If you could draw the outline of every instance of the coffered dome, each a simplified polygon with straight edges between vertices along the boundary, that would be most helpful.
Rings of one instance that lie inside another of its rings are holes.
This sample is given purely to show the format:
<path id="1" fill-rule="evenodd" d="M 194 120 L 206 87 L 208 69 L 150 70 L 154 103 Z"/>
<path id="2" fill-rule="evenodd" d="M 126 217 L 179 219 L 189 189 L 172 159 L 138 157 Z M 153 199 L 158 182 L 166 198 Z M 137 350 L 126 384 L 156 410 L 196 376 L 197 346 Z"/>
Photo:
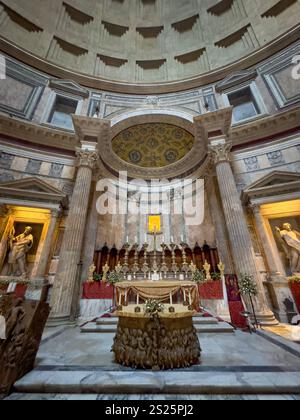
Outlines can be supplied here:
<path id="1" fill-rule="evenodd" d="M 80 80 L 96 87 L 102 81 L 107 81 L 124 86 L 128 84 L 135 86 L 157 84 L 167 84 L 194 79 L 201 75 L 212 74 L 233 63 L 248 57 L 252 57 L 249 63 L 240 65 L 245 68 L 255 60 L 251 55 L 262 50 L 265 46 L 296 26 L 299 20 L 300 6 L 298 0 L 256 0 L 252 1 L 240 0 L 84 0 L 0 0 L 0 30 L 2 49 L 23 57 L 25 61 L 29 61 L 61 77 L 65 68 L 71 73 L 86 76 Z M 268 54 L 268 50 L 264 49 L 262 54 Z M 24 51 L 31 53 L 30 58 Z"/>

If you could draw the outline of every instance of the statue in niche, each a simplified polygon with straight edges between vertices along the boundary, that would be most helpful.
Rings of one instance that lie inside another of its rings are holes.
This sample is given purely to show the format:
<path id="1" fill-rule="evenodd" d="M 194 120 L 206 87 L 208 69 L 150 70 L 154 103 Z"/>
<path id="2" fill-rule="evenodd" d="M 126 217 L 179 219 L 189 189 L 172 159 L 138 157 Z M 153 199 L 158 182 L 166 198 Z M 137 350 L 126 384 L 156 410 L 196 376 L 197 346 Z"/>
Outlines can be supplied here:
<path id="1" fill-rule="evenodd" d="M 32 248 L 34 239 L 32 233 L 32 227 L 26 227 L 24 233 L 20 235 L 15 237 L 15 233 L 14 228 L 9 236 L 8 240 L 9 248 L 9 253 L 8 262 L 9 266 L 8 275 L 11 276 L 21 276 L 26 279 L 28 275 L 27 270 L 27 260 L 26 262 L 27 255 L 31 248 Z"/>
<path id="2" fill-rule="evenodd" d="M 292 274 L 296 274 L 300 273 L 300 233 L 292 228 L 291 224 L 285 223 L 282 228 L 276 227 L 276 231 L 277 235 L 290 262 L 290 266 L 291 268 Z"/>

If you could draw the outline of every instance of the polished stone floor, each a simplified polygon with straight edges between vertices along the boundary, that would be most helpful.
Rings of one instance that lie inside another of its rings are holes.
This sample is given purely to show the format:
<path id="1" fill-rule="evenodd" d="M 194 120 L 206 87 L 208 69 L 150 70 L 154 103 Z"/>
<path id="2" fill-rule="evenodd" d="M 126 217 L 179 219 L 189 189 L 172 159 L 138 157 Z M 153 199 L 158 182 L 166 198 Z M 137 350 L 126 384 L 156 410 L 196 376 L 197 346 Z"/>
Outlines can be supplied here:
<path id="1" fill-rule="evenodd" d="M 203 350 L 201 367 L 213 367 L 280 366 L 285 367 L 292 366 L 296 366 L 300 368 L 300 359 L 292 354 L 259 336 L 238 331 L 233 334 L 202 334 L 198 336 Z M 113 355 L 110 351 L 113 342 L 114 334 L 81 334 L 79 328 L 72 328 L 56 332 L 53 338 L 49 337 L 48 332 L 38 354 L 37 361 L 37 368 L 42 369 L 46 367 L 54 369 L 61 367 L 73 369 L 79 367 L 112 369 L 121 370 L 122 368 L 113 362 Z"/>
<path id="2" fill-rule="evenodd" d="M 159 400 L 210 400 L 214 399 L 243 400 L 271 399 L 300 400 L 300 345 L 289 341 L 272 333 L 250 334 L 239 331 L 229 334 L 202 333 L 199 337 L 203 351 L 201 364 L 188 369 L 163 372 L 153 372 L 137 371 L 114 364 L 111 350 L 114 334 L 83 334 L 77 328 L 62 328 L 45 332 L 42 344 L 38 353 L 35 370 L 16 383 L 15 393 L 8 399 L 15 400 L 66 400 L 94 400 L 98 399 L 111 400 L 134 400 L 138 399 Z"/>

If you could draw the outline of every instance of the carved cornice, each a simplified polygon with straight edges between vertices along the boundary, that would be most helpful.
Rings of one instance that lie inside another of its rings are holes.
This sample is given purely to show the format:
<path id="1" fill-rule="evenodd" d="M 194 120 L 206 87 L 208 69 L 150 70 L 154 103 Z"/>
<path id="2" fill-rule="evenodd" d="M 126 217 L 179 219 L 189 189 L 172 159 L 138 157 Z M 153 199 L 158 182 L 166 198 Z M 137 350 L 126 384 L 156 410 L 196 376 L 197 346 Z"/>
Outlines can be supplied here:
<path id="1" fill-rule="evenodd" d="M 94 143 L 106 141 L 111 138 L 111 122 L 110 120 L 73 115 L 72 117 L 76 135 L 77 136 L 77 140 L 81 142 L 85 141 L 90 142 L 96 142 Z"/>
<path id="2" fill-rule="evenodd" d="M 75 134 L 39 125 L 29 122 L 8 117 L 1 114 L 0 117 L 0 123 L 1 131 L 0 135 L 7 136 L 39 145 L 44 145 L 45 147 L 65 150 L 74 151 L 76 144 Z"/>
<path id="3" fill-rule="evenodd" d="M 250 123 L 232 127 L 229 137 L 233 144 L 233 147 L 237 147 L 246 144 L 259 140 L 263 140 L 269 138 L 271 142 L 273 136 L 279 135 L 291 130 L 300 129 L 300 108 L 293 108 L 281 113 L 266 117 L 267 118 L 258 119 Z"/>
<path id="4" fill-rule="evenodd" d="M 194 121 L 196 129 L 196 136 L 207 143 L 209 143 L 210 139 L 221 136 L 226 137 L 228 136 L 232 123 L 232 107 L 227 107 L 214 112 L 209 112 L 205 114 L 195 117 Z"/>

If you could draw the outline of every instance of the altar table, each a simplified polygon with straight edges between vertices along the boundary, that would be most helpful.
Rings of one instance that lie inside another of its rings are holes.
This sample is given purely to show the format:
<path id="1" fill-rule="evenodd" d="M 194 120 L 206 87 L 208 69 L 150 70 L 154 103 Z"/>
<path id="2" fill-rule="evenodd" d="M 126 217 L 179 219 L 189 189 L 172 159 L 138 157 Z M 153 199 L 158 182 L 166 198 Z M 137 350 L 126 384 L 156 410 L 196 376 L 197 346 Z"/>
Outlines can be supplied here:
<path id="1" fill-rule="evenodd" d="M 118 324 L 117 331 L 112 349 L 115 355 L 115 362 L 128 367 L 144 369 L 160 370 L 184 368 L 200 363 L 201 350 L 196 330 L 193 325 L 193 317 L 197 313 L 182 305 L 172 305 L 174 313 L 169 312 L 170 305 L 164 305 L 164 311 L 154 318 L 144 312 L 145 308 L 144 305 L 139 305 L 140 313 L 136 313 L 136 305 L 129 305 L 116 313 L 119 319 Z"/>
<path id="2" fill-rule="evenodd" d="M 146 301 L 151 299 L 169 303 L 173 296 L 180 292 L 182 293 L 183 301 L 187 301 L 191 307 L 196 311 L 199 307 L 199 293 L 197 283 L 186 281 L 134 281 L 130 282 L 129 281 L 116 284 L 116 296 L 117 302 L 121 305 L 127 302 L 127 298 L 130 292 L 132 292 L 140 298 Z"/>

